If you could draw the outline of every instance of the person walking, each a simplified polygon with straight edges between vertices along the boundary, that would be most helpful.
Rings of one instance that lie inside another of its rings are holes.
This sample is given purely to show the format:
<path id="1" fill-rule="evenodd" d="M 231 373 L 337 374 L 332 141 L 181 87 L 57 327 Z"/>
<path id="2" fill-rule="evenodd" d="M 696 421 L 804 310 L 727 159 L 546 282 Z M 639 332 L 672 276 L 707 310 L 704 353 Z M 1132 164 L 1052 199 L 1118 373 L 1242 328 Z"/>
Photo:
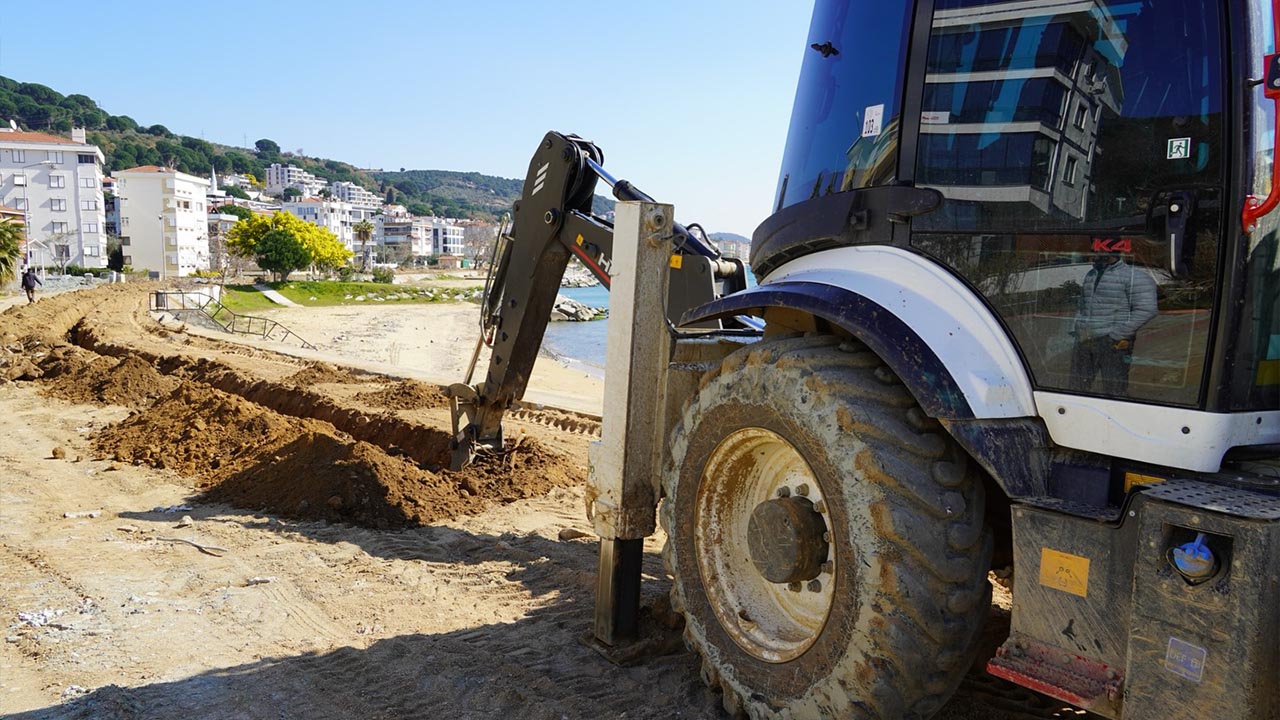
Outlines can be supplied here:
<path id="1" fill-rule="evenodd" d="M 21 286 L 25 291 L 30 305 L 35 302 L 35 289 L 37 285 L 42 285 L 42 283 L 36 275 L 34 269 L 29 267 L 24 273 L 21 280 Z"/>

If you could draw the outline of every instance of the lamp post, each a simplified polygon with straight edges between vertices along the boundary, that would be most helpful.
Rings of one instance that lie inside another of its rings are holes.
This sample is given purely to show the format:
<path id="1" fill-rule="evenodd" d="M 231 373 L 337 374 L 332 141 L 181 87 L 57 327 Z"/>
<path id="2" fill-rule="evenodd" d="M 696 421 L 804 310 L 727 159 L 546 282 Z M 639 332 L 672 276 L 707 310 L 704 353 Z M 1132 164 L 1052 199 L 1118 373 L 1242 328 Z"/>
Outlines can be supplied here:
<path id="1" fill-rule="evenodd" d="M 25 171 L 23 176 L 24 182 L 22 186 L 23 190 L 23 206 L 25 233 L 25 246 L 29 246 L 32 240 L 29 203 L 27 191 L 27 187 L 30 183 L 30 179 L 26 177 Z M 22 171 L 30 168 L 44 166 L 51 167 L 57 164 L 50 160 L 46 160 L 40 162 L 22 166 Z M 29 251 L 28 247 L 24 247 L 23 255 L 26 262 L 30 263 L 30 258 L 26 257 Z M 42 262 L 41 275 L 47 277 Z"/>

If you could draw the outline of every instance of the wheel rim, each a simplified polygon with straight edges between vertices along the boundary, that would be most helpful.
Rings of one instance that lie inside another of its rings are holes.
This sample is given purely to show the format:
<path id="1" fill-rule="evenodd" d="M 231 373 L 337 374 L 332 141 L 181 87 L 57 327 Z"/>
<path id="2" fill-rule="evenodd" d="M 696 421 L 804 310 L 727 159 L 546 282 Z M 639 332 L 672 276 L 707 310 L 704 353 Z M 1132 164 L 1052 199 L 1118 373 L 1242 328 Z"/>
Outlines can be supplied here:
<path id="1" fill-rule="evenodd" d="M 719 624 L 741 649 L 761 660 L 775 663 L 786 662 L 803 654 L 819 637 L 832 608 L 837 557 L 834 545 L 826 546 L 820 574 L 810 580 L 778 583 L 768 581 L 757 566 L 749 549 L 749 529 L 753 511 L 763 503 L 782 497 L 803 496 L 823 518 L 819 526 L 827 528 L 826 540 L 830 540 L 830 522 L 826 507 L 824 490 L 806 461 L 788 441 L 768 429 L 752 427 L 734 431 L 718 444 L 704 467 L 695 503 L 694 545 L 703 584 Z"/>

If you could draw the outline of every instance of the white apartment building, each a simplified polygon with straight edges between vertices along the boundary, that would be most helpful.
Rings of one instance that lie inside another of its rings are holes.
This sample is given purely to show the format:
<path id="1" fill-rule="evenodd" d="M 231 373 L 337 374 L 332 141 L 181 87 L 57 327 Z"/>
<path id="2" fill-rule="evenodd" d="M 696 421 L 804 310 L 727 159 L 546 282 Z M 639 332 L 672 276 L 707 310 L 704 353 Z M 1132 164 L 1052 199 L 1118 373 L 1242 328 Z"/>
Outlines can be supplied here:
<path id="1" fill-rule="evenodd" d="M 354 183 L 343 181 L 334 181 L 329 187 L 331 193 L 334 198 L 349 203 L 356 208 L 368 210 L 377 210 L 382 208 L 383 204 L 382 198 L 363 187 Z"/>
<path id="2" fill-rule="evenodd" d="M 274 163 L 267 168 L 266 190 L 270 194 L 277 195 L 282 194 L 287 188 L 294 187 L 303 193 L 303 197 L 313 197 L 328 186 L 327 182 L 298 167 L 291 165 L 286 166 L 279 163 Z"/>
<path id="3" fill-rule="evenodd" d="M 283 202 L 281 207 L 284 211 L 294 215 L 305 221 L 333 232 L 347 249 L 353 249 L 354 239 L 353 225 L 359 221 L 350 203 L 331 199 L 311 198 L 303 200 Z"/>
<path id="4" fill-rule="evenodd" d="M 452 219 L 431 217 L 431 255 L 462 256 L 464 251 L 464 227 Z"/>
<path id="5" fill-rule="evenodd" d="M 208 180 L 169 169 L 152 166 L 142 166 L 115 173 L 119 202 L 121 244 L 125 265 L 159 272 L 162 277 L 182 277 L 210 267 L 210 254 L 207 219 L 208 210 L 207 203 Z"/>
<path id="6" fill-rule="evenodd" d="M 376 218 L 375 244 L 386 247 L 408 247 L 411 255 L 417 258 L 445 255 L 462 256 L 464 228 L 451 219 L 429 216 L 410 216 L 402 206 L 388 206 L 384 213 Z"/>
<path id="7" fill-rule="evenodd" d="M 84 129 L 73 130 L 70 138 L 38 132 L 24 132 L 5 127 L 0 130 L 0 205 L 22 210 L 28 231 L 24 262 L 38 267 L 63 263 L 96 268 L 106 267 L 106 222 L 102 188 L 104 155 L 97 146 L 86 143 Z"/>

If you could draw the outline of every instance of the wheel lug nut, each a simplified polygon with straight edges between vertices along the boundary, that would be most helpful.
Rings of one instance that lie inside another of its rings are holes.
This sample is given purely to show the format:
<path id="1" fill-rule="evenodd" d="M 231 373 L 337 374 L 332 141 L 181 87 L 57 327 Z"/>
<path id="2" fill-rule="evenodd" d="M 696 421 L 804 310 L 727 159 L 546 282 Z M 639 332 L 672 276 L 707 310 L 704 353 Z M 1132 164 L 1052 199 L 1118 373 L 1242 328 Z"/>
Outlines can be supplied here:
<path id="1" fill-rule="evenodd" d="M 814 511 L 821 513 L 826 513 L 827 508 L 824 500 L 819 500 L 814 503 Z"/>
<path id="2" fill-rule="evenodd" d="M 801 484 L 797 486 L 795 491 L 797 495 L 802 496 L 807 496 L 809 493 L 809 488 L 807 484 Z"/>
<path id="3" fill-rule="evenodd" d="M 823 541 L 829 544 L 831 541 L 831 534 L 829 531 L 823 533 Z"/>
<path id="4" fill-rule="evenodd" d="M 777 489 L 776 493 L 778 497 L 783 498 L 789 497 L 791 495 L 791 491 L 789 487 L 784 486 Z"/>
<path id="5" fill-rule="evenodd" d="M 802 588 L 800 582 L 792 582 L 787 584 L 787 589 L 792 592 L 800 592 Z"/>
<path id="6" fill-rule="evenodd" d="M 821 591 L 822 587 L 822 584 L 819 580 L 815 579 L 808 582 L 808 590 L 816 593 Z"/>

